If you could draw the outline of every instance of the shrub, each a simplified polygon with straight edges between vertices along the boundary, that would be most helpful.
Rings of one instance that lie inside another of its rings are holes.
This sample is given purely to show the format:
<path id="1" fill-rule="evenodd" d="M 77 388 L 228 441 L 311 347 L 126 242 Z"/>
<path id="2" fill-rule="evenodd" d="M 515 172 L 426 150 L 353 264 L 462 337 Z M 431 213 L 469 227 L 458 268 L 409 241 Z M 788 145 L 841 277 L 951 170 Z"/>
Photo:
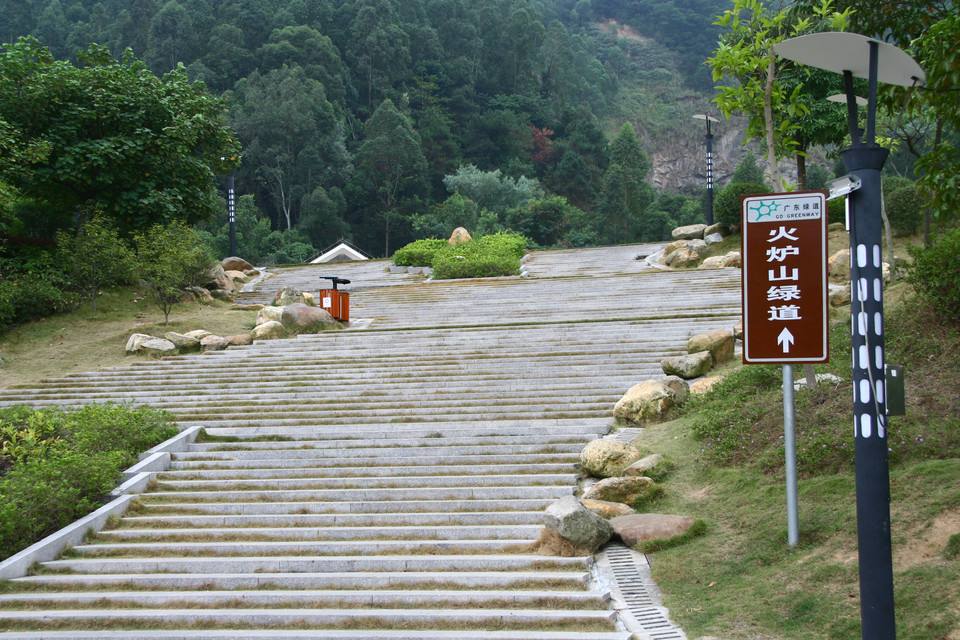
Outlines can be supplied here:
<path id="1" fill-rule="evenodd" d="M 911 247 L 910 251 L 914 261 L 909 273 L 909 280 L 921 296 L 948 322 L 960 323 L 960 227 L 946 233 L 929 249 Z"/>
<path id="2" fill-rule="evenodd" d="M 104 216 L 98 215 L 83 225 L 75 235 L 61 231 L 57 233 L 57 247 L 61 262 L 72 280 L 75 288 L 91 301 L 93 309 L 96 310 L 96 298 L 101 288 L 129 282 L 134 269 L 132 252 L 120 238 L 116 229 L 112 227 Z"/>
<path id="3" fill-rule="evenodd" d="M 515 275 L 519 273 L 521 259 L 526 249 L 527 241 L 522 235 L 511 233 L 496 233 L 464 244 L 445 247 L 436 253 L 432 265 L 435 279 L 490 277 Z"/>
<path id="4" fill-rule="evenodd" d="M 36 411 L 22 407 L 0 409 L 0 468 L 9 469 L 0 479 L 0 556 L 8 556 L 98 507 L 118 480 L 120 471 L 136 461 L 138 453 L 177 433 L 166 413 L 147 408 L 134 409 L 113 405 L 92 405 L 77 411 L 42 410 Z"/>
<path id="5" fill-rule="evenodd" d="M 924 202 L 916 186 L 911 183 L 891 192 L 885 196 L 885 202 L 886 212 L 892 229 L 897 235 L 906 236 L 913 235 L 919 227 L 923 219 Z"/>
<path id="6" fill-rule="evenodd" d="M 156 303 L 164 313 L 164 325 L 168 322 L 172 306 L 180 300 L 183 287 L 201 284 L 213 263 L 213 259 L 199 234 L 182 222 L 174 222 L 167 225 L 155 225 L 146 232 L 135 236 L 136 252 L 140 274 Z"/>
<path id="7" fill-rule="evenodd" d="M 447 241 L 440 239 L 430 238 L 415 241 L 397 250 L 393 256 L 393 261 L 396 266 L 415 266 L 424 267 L 431 266 L 434 258 L 438 251 L 448 246 Z"/>
<path id="8" fill-rule="evenodd" d="M 42 261 L 38 263 L 28 265 L 25 269 L 0 277 L 0 331 L 8 328 L 13 325 L 65 311 L 75 307 L 78 301 L 78 296 L 70 290 L 71 284 L 65 275 L 48 261 Z"/>
<path id="9" fill-rule="evenodd" d="M 740 182 L 732 182 L 727 185 L 716 195 L 714 205 L 715 221 L 729 225 L 739 227 L 741 220 L 741 199 L 745 196 L 769 192 L 769 187 L 762 183 Z"/>
<path id="10" fill-rule="evenodd" d="M 828 223 L 846 223 L 846 197 L 833 199 L 827 201 L 828 213 Z"/>

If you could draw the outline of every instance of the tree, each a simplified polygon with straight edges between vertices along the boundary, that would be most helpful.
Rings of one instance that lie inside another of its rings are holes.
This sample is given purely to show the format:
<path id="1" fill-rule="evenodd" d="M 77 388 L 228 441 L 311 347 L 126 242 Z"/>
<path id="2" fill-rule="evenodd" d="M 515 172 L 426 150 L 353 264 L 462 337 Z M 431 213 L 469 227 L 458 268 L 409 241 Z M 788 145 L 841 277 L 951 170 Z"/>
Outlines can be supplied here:
<path id="1" fill-rule="evenodd" d="M 133 254 L 104 216 L 97 215 L 82 226 L 75 235 L 60 231 L 57 235 L 57 248 L 60 255 L 60 262 L 64 265 L 76 288 L 91 301 L 93 310 L 96 311 L 97 296 L 102 288 L 127 282 L 134 272 Z"/>
<path id="2" fill-rule="evenodd" d="M 155 225 L 147 230 L 134 236 L 139 273 L 155 302 L 164 313 L 164 324 L 168 324 L 170 313 L 174 304 L 180 301 L 185 287 L 202 284 L 206 274 L 214 262 L 196 231 L 179 220 L 166 225 Z"/>
<path id="3" fill-rule="evenodd" d="M 379 212 L 384 224 L 384 255 L 390 256 L 390 227 L 393 220 L 399 217 L 402 200 L 425 193 L 427 187 L 426 176 L 427 164 L 422 151 L 419 137 L 406 116 L 399 112 L 391 100 L 385 99 L 365 124 L 366 139 L 356 155 L 358 177 L 370 186 L 380 206 Z"/>
<path id="4" fill-rule="evenodd" d="M 642 224 L 642 218 L 654 200 L 654 189 L 645 181 L 650 169 L 650 162 L 640 145 L 632 126 L 627 122 L 610 145 L 610 163 L 604 176 L 603 186 L 598 206 L 603 222 L 602 226 L 605 240 L 611 243 L 628 243 L 636 240 Z"/>
<path id="5" fill-rule="evenodd" d="M 477 204 L 480 208 L 503 214 L 508 210 L 522 205 L 531 200 L 543 197 L 544 191 L 536 179 L 523 177 L 515 178 L 504 176 L 500 170 L 483 171 L 472 165 L 467 165 L 459 168 L 457 172 L 444 178 L 444 184 L 451 193 L 463 195 Z"/>
<path id="6" fill-rule="evenodd" d="M 786 38 L 824 29 L 843 31 L 847 26 L 851 8 L 838 12 L 833 10 L 832 0 L 821 0 L 819 4 L 811 7 L 812 15 L 805 14 L 799 9 L 787 7 L 774 11 L 763 4 L 762 0 L 734 0 L 734 6 L 722 14 L 716 24 L 728 30 L 721 38 L 712 56 L 707 61 L 711 68 L 714 82 L 726 79 L 735 83 L 718 85 L 716 103 L 724 114 L 741 113 L 748 118 L 747 135 L 765 139 L 768 169 L 776 186 L 783 186 L 776 160 L 786 155 L 796 155 L 798 159 L 798 173 L 803 174 L 803 158 L 807 145 L 833 134 L 829 123 L 822 123 L 824 113 L 843 124 L 842 113 L 839 107 L 819 105 L 828 94 L 822 89 L 829 84 L 825 72 L 808 68 L 799 69 L 791 63 L 777 60 L 773 46 Z M 778 71 L 790 68 L 790 76 L 778 82 Z M 821 91 L 813 92 L 807 84 L 819 86 Z M 808 131 L 814 128 L 812 140 Z"/>
<path id="7" fill-rule="evenodd" d="M 93 46 L 81 54 L 82 67 L 56 60 L 34 38 L 25 38 L 3 48 L 0 58 L 0 121 L 5 121 L 18 138 L 17 144 L 29 157 L 29 165 L 0 163 L 0 177 L 20 192 L 26 203 L 20 214 L 29 223 L 23 226 L 33 237 L 52 238 L 57 230 L 74 226 L 93 211 L 100 211 L 124 234 L 158 222 L 180 219 L 195 222 L 219 212 L 213 175 L 228 171 L 232 163 L 221 158 L 237 155 L 238 143 L 224 123 L 224 102 L 207 94 L 203 86 L 189 82 L 182 68 L 158 78 L 130 54 L 117 61 L 103 47 Z"/>
<path id="8" fill-rule="evenodd" d="M 737 166 L 733 174 L 730 179 L 730 183 L 753 183 L 755 184 L 764 182 L 764 177 L 762 169 L 757 164 L 756 157 L 753 153 L 748 151 L 747 153 Z"/>
<path id="9" fill-rule="evenodd" d="M 178 62 L 190 63 L 197 56 L 198 40 L 192 19 L 183 6 L 175 0 L 169 0 L 151 19 L 145 58 L 156 73 L 163 73 L 176 67 Z"/>

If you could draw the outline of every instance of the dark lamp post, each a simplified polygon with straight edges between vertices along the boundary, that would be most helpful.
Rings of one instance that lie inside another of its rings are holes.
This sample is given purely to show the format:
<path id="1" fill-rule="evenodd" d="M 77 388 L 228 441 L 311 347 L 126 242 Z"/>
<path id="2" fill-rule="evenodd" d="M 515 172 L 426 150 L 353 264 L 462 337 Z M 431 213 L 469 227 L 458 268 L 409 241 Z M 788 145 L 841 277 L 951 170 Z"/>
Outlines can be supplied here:
<path id="1" fill-rule="evenodd" d="M 705 206 L 705 220 L 707 225 L 714 225 L 714 213 L 713 209 L 714 193 L 713 154 L 712 146 L 713 136 L 711 129 L 711 123 L 718 124 L 719 120 L 707 114 L 698 114 L 691 117 L 695 119 L 705 121 L 706 125 L 706 132 L 705 136 L 706 144 L 706 167 L 707 189 L 707 200 Z"/>
<path id="2" fill-rule="evenodd" d="M 854 180 L 859 179 L 860 187 L 849 192 L 852 301 L 851 305 L 853 404 L 855 448 L 858 541 L 862 634 L 863 640 L 892 640 L 896 637 L 889 505 L 890 497 L 887 434 L 887 387 L 885 374 L 882 259 L 881 172 L 889 151 L 876 144 L 877 86 L 879 82 L 909 87 L 925 81 L 924 72 L 912 58 L 896 47 L 859 34 L 835 32 L 824 32 L 789 39 L 774 46 L 774 51 L 780 56 L 798 63 L 842 74 L 852 146 L 841 153 L 844 163 Z M 853 85 L 853 77 L 868 79 L 867 119 L 866 132 L 861 132 L 858 122 L 858 104 Z"/>
<path id="3" fill-rule="evenodd" d="M 236 224 L 236 205 L 235 182 L 235 174 L 232 170 L 227 179 L 227 208 L 229 231 L 229 248 L 230 256 L 237 256 Z M 221 161 L 231 160 L 235 162 L 238 158 L 236 155 L 229 157 L 221 157 Z"/>

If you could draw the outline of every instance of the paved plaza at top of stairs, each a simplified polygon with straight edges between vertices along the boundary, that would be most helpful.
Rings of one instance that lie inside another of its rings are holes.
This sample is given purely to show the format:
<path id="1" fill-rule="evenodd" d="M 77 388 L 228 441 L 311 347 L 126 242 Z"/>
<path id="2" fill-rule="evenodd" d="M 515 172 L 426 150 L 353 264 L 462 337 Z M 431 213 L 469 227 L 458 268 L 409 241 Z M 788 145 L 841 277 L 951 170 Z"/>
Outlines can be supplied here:
<path id="1" fill-rule="evenodd" d="M 517 640 L 627 639 L 589 557 L 550 558 L 532 552 L 546 505 L 577 490 L 578 454 L 585 443 L 610 431 L 612 404 L 638 380 L 660 375 L 659 359 L 684 352 L 689 335 L 734 325 L 739 308 L 738 270 L 678 272 L 654 270 L 635 257 L 652 252 L 650 245 L 535 253 L 526 260 L 530 278 L 424 282 L 410 275 L 387 273 L 383 262 L 286 269 L 243 295 L 249 301 L 267 301 L 280 286 L 317 290 L 322 274 L 352 279 L 352 318 L 373 320 L 369 327 L 265 342 L 218 352 L 148 361 L 0 391 L 0 405 L 69 406 L 108 401 L 148 404 L 170 411 L 181 426 L 204 425 L 209 436 L 177 454 L 121 519 L 61 557 L 8 584 L 0 599 L 0 638 L 387 638 Z"/>

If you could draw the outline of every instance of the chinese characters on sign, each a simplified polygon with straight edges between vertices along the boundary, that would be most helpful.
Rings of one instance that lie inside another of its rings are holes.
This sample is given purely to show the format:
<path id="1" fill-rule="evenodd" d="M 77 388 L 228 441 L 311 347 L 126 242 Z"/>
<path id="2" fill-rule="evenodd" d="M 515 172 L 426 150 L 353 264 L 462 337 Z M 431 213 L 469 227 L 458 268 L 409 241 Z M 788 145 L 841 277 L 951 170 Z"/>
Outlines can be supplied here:
<path id="1" fill-rule="evenodd" d="M 828 361 L 826 242 L 826 198 L 821 191 L 746 197 L 742 203 L 744 348 L 743 357 L 744 363 L 812 363 Z"/>

